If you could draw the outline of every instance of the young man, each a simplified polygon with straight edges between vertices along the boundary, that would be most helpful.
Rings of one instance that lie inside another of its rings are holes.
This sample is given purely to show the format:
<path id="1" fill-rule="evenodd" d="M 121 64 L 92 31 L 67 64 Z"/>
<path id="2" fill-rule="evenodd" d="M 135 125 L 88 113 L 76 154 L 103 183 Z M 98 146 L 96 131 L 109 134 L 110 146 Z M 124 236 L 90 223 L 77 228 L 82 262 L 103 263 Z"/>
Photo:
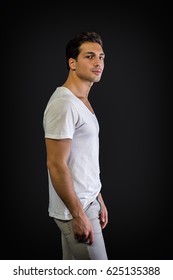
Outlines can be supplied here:
<path id="1" fill-rule="evenodd" d="M 102 231 L 108 223 L 108 212 L 103 200 L 101 193 L 101 187 L 99 161 L 99 125 L 93 109 L 88 99 L 89 93 L 93 84 L 100 81 L 104 67 L 104 60 L 105 56 L 101 36 L 94 32 L 83 32 L 68 42 L 66 49 L 66 59 L 68 71 L 68 76 L 64 84 L 56 89 L 50 98 L 45 109 L 43 121 L 45 137 L 49 185 L 49 216 L 53 218 L 61 231 L 63 259 L 68 260 L 72 259 L 77 260 L 108 260 Z"/>

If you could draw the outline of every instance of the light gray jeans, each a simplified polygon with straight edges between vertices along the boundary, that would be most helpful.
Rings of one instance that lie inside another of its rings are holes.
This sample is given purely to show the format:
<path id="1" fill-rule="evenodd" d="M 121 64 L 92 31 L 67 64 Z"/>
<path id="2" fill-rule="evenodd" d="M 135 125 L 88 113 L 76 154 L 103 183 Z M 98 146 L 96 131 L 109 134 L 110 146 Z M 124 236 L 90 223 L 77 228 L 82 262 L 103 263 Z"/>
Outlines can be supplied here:
<path id="1" fill-rule="evenodd" d="M 80 242 L 75 239 L 74 236 L 72 228 L 72 220 L 67 220 L 69 221 L 64 220 L 54 219 L 59 228 L 61 232 L 62 244 L 62 248 L 63 260 L 108 260 L 105 244 L 99 219 L 99 214 L 101 210 L 101 207 L 99 202 L 97 198 L 96 200 L 89 205 L 85 211 L 93 226 L 94 232 L 94 241 L 92 245 L 89 245 L 84 242 Z"/>

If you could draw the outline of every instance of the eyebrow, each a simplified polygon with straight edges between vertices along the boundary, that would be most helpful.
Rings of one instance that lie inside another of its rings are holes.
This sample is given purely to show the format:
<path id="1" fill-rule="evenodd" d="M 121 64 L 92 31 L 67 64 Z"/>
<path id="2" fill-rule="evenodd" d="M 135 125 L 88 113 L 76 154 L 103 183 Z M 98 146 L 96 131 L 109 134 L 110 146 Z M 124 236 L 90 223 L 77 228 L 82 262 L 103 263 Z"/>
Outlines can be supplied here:
<path id="1" fill-rule="evenodd" d="M 89 51 L 84 53 L 85 54 L 94 54 L 95 56 L 95 52 L 91 52 Z M 105 56 L 105 53 L 101 53 L 98 55 Z"/>

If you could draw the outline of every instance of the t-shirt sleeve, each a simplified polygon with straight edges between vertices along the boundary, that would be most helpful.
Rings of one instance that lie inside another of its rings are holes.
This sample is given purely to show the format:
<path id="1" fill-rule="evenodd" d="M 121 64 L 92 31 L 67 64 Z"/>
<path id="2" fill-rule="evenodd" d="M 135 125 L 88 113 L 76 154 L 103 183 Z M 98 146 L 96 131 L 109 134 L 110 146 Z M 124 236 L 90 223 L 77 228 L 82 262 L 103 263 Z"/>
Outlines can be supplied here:
<path id="1" fill-rule="evenodd" d="M 48 104 L 46 109 L 44 113 L 44 120 L 43 125 L 44 123 L 45 138 L 58 139 L 63 139 L 68 138 L 72 139 L 75 129 L 76 124 L 78 120 L 78 113 L 73 103 L 68 100 L 54 100 Z"/>

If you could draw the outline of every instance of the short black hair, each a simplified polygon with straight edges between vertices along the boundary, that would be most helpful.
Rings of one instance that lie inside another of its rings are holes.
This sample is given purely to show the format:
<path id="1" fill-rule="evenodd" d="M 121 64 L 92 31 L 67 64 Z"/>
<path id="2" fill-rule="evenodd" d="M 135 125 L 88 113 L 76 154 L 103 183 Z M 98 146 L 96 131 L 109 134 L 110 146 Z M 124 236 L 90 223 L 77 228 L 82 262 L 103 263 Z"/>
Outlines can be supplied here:
<path id="1" fill-rule="evenodd" d="M 66 50 L 66 63 L 68 71 L 69 69 L 69 62 L 68 62 L 70 58 L 72 58 L 76 59 L 78 56 L 80 52 L 79 49 L 82 43 L 83 44 L 85 42 L 94 42 L 100 44 L 103 48 L 103 44 L 101 36 L 97 33 L 93 31 L 91 32 L 86 31 L 79 34 L 73 38 L 67 43 Z"/>

